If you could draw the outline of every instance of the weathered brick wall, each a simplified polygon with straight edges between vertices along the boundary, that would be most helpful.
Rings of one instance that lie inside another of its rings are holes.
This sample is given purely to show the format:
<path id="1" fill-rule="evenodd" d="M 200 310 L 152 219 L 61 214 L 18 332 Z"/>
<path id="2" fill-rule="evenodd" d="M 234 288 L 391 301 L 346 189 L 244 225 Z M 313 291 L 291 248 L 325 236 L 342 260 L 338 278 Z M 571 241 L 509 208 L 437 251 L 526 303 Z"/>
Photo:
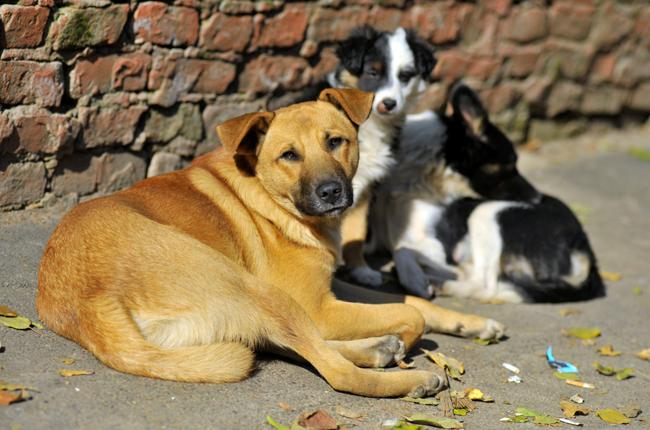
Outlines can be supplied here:
<path id="1" fill-rule="evenodd" d="M 438 79 L 423 98 L 421 106 L 437 106 L 451 81 L 462 76 L 474 81 L 495 117 L 519 140 L 558 131 L 580 131 L 590 118 L 644 120 L 650 110 L 650 7 L 646 1 L 569 0 L 514 2 L 510 0 L 486 0 L 477 2 L 392 0 L 325 0 L 316 2 L 187 0 L 138 2 L 99 0 L 19 0 L 0 5 L 0 209 L 13 209 L 48 203 L 73 193 L 82 197 L 114 191 L 144 177 L 177 168 L 215 145 L 214 125 L 227 118 L 260 107 L 269 91 L 294 91 L 319 80 L 335 65 L 332 45 L 362 23 L 389 30 L 401 25 L 412 28 L 439 48 L 439 63 L 433 75 Z"/>

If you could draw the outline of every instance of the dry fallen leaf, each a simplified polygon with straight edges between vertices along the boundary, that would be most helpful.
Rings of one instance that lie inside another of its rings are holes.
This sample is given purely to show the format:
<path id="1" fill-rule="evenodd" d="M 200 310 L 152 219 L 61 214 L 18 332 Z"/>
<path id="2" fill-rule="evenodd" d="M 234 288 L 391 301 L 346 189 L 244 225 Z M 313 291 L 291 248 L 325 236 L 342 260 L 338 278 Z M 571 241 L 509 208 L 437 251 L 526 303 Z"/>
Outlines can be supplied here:
<path id="1" fill-rule="evenodd" d="M 90 375 L 94 374 L 94 371 L 80 370 L 62 369 L 57 372 L 61 375 L 60 376 L 66 377 L 77 376 Z"/>
<path id="2" fill-rule="evenodd" d="M 631 418 L 635 418 L 642 412 L 639 405 L 635 404 L 630 404 L 620 409 L 622 410 L 621 411 L 626 417 Z"/>
<path id="3" fill-rule="evenodd" d="M 24 390 L 19 391 L 21 392 L 16 393 L 4 391 L 0 391 L 0 404 L 5 406 L 25 400 L 26 400 L 32 397 Z"/>
<path id="4" fill-rule="evenodd" d="M 7 326 L 7 327 L 19 330 L 28 330 L 31 326 L 31 322 L 28 318 L 20 316 L 10 317 L 4 316 L 0 316 L 0 324 Z"/>
<path id="5" fill-rule="evenodd" d="M 605 366 L 601 364 L 598 362 L 593 362 L 592 364 L 596 371 L 601 374 L 607 376 L 611 376 L 615 374 L 616 372 L 614 368 L 609 366 Z"/>
<path id="6" fill-rule="evenodd" d="M 278 402 L 278 407 L 279 407 L 285 411 L 293 411 L 294 409 L 294 407 L 286 403 L 282 402 Z"/>
<path id="7" fill-rule="evenodd" d="M 76 360 L 73 358 L 65 358 L 61 359 L 62 363 L 66 365 L 70 365 L 74 364 Z"/>
<path id="8" fill-rule="evenodd" d="M 578 414 L 583 415 L 589 415 L 590 409 L 584 406 L 579 405 L 565 400 L 560 400 L 560 407 L 562 408 L 564 416 L 568 418 L 572 418 Z"/>
<path id="9" fill-rule="evenodd" d="M 355 419 L 359 419 L 365 415 L 361 413 L 356 411 L 351 410 L 340 405 L 335 406 L 335 411 L 337 414 L 346 418 Z"/>
<path id="10" fill-rule="evenodd" d="M 611 424 L 627 424 L 631 422 L 631 419 L 627 417 L 617 410 L 608 408 L 606 409 L 597 410 L 596 413 L 599 418 L 604 421 Z"/>
<path id="11" fill-rule="evenodd" d="M 581 339 L 592 339 L 601 336 L 601 330 L 596 327 L 572 327 L 563 331 L 565 335 L 575 337 Z"/>
<path id="12" fill-rule="evenodd" d="M 423 424 L 439 428 L 448 429 L 463 429 L 463 424 L 455 419 L 444 417 L 426 415 L 421 413 L 417 413 L 410 416 L 406 416 L 403 418 L 410 422 L 417 424 Z"/>
<path id="13" fill-rule="evenodd" d="M 401 369 L 410 369 L 415 368 L 415 361 L 407 362 L 403 360 L 401 360 L 397 362 L 398 367 Z"/>
<path id="14" fill-rule="evenodd" d="M 425 349 L 421 349 L 427 356 L 430 359 L 437 365 L 443 369 L 446 369 L 449 375 L 453 378 L 459 380 L 461 375 L 465 373 L 464 364 L 458 360 L 452 357 L 443 354 L 438 352 L 433 352 Z"/>
<path id="15" fill-rule="evenodd" d="M 576 373 L 568 373 L 554 372 L 554 376 L 558 379 L 563 380 L 569 380 L 580 381 L 581 379 L 580 375 Z"/>
<path id="16" fill-rule="evenodd" d="M 304 412 L 299 416 L 297 420 L 297 424 L 303 427 L 307 428 L 311 430 L 336 430 L 338 427 L 337 421 L 326 412 L 320 409 L 314 411 L 310 412 Z"/>
<path id="17" fill-rule="evenodd" d="M 581 309 L 575 308 L 563 308 L 558 311 L 561 316 L 565 317 L 573 315 L 578 315 L 582 313 Z"/>
<path id="18" fill-rule="evenodd" d="M 641 359 L 648 361 L 650 361 L 650 348 L 646 348 L 648 349 L 645 349 L 636 353 L 636 356 Z"/>
<path id="19" fill-rule="evenodd" d="M 273 427 L 277 430 L 290 430 L 290 428 L 281 424 L 277 422 L 269 415 L 267 415 L 266 418 L 267 422 Z"/>
<path id="20" fill-rule="evenodd" d="M 13 317 L 15 317 L 19 315 L 14 311 L 8 307 L 3 305 L 0 305 L 0 316 Z"/>
<path id="21" fill-rule="evenodd" d="M 415 398 L 407 396 L 399 398 L 400 400 L 412 403 L 420 404 L 423 405 L 436 406 L 440 404 L 440 400 L 439 400 L 435 398 Z"/>
<path id="22" fill-rule="evenodd" d="M 494 398 L 490 396 L 485 395 L 480 389 L 476 388 L 465 388 L 464 393 L 465 397 L 471 400 L 475 401 L 490 402 L 494 402 Z"/>
<path id="23" fill-rule="evenodd" d="M 622 353 L 613 349 L 612 345 L 607 345 L 600 347 L 597 351 L 600 355 L 607 356 L 618 356 Z"/>
<path id="24" fill-rule="evenodd" d="M 616 282 L 621 280 L 622 279 L 622 275 L 620 273 L 601 270 L 600 274 L 603 279 L 604 280 L 612 282 Z"/>

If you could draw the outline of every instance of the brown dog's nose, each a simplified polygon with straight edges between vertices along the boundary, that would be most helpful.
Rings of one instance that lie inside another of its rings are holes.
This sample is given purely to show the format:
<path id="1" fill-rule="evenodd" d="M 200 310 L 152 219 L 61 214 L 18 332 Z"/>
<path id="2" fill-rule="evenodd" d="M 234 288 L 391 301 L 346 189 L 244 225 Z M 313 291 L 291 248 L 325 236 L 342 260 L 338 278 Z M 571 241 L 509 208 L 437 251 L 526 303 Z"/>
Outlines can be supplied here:
<path id="1" fill-rule="evenodd" d="M 343 185 L 338 181 L 328 181 L 320 184 L 316 189 L 316 193 L 320 200 L 326 203 L 330 204 L 334 204 L 338 202 L 342 197 Z"/>

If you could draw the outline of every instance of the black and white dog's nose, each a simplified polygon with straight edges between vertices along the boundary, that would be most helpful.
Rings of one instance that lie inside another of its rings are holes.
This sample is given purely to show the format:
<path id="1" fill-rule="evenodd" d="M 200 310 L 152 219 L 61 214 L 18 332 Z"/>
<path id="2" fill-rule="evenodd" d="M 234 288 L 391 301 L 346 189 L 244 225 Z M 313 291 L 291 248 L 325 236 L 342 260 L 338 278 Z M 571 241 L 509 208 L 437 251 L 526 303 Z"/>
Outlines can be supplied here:
<path id="1" fill-rule="evenodd" d="M 382 103 L 387 111 L 391 111 L 396 105 L 397 104 L 396 100 L 395 100 L 391 98 L 386 98 L 382 100 Z"/>
<path id="2" fill-rule="evenodd" d="M 316 188 L 316 193 L 319 199 L 324 202 L 330 204 L 335 204 L 340 201 L 343 193 L 343 185 L 338 181 L 329 181 L 321 184 Z"/>

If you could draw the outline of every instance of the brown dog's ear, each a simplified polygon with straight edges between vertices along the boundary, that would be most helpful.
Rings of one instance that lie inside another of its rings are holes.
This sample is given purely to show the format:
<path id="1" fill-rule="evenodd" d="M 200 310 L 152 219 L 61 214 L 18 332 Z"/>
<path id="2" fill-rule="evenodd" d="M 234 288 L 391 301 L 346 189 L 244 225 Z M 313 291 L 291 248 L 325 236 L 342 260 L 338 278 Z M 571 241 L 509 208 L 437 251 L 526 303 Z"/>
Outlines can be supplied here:
<path id="1" fill-rule="evenodd" d="M 349 89 L 327 88 L 320 93 L 318 100 L 325 101 L 330 103 L 342 109 L 353 123 L 359 125 L 365 121 L 369 115 L 371 110 L 374 97 L 374 94 L 365 92 L 355 89 Z"/>
<path id="2" fill-rule="evenodd" d="M 257 145 L 261 136 L 267 132 L 270 124 L 274 116 L 274 112 L 253 112 L 229 120 L 217 126 L 216 131 L 222 144 L 226 150 L 232 153 L 237 165 L 241 170 L 250 175 L 254 175 L 254 171 L 257 158 L 256 153 Z"/>

